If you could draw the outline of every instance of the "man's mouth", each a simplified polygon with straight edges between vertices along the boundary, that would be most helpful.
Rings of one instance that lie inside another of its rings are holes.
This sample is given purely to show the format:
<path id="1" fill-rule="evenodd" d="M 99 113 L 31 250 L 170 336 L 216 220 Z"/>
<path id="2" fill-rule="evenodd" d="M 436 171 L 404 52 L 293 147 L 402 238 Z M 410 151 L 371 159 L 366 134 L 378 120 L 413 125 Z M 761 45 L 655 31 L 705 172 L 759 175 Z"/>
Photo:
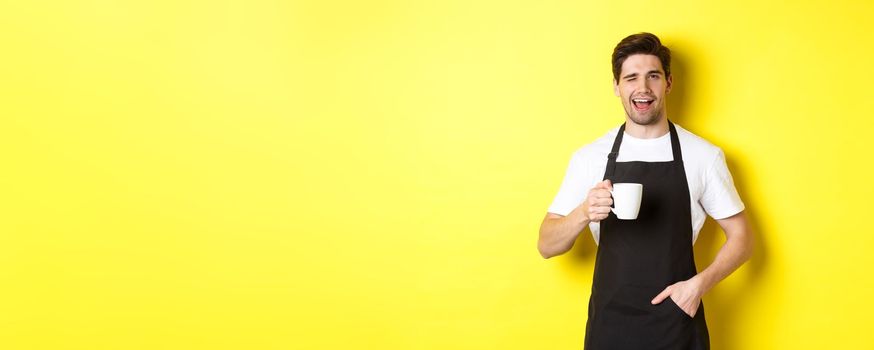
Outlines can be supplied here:
<path id="1" fill-rule="evenodd" d="M 635 109 L 639 111 L 644 111 L 648 110 L 654 101 L 654 99 L 650 98 L 632 98 L 632 103 Z"/>

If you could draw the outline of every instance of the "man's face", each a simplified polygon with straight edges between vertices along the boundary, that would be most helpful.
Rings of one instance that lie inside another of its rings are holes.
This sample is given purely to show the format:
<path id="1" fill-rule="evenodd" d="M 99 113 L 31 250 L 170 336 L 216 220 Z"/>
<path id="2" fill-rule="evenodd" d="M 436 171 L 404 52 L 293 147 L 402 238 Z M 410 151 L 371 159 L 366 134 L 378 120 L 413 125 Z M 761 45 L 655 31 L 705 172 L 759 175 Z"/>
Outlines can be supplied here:
<path id="1" fill-rule="evenodd" d="M 657 122 L 666 115 L 665 106 L 665 99 L 671 88 L 672 77 L 666 77 L 660 61 L 657 56 L 646 54 L 635 54 L 626 58 L 622 66 L 618 82 L 614 81 L 614 93 L 621 98 L 622 103 L 628 117 L 635 123 L 641 125 L 650 125 Z"/>

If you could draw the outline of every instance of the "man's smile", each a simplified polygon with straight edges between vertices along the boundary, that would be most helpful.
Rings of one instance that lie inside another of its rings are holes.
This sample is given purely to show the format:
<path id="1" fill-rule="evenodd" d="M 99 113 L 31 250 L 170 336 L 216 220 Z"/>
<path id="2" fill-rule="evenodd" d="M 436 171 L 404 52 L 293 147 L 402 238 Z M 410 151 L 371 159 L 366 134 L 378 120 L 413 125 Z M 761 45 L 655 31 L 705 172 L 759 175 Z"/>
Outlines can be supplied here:
<path id="1" fill-rule="evenodd" d="M 654 99 L 653 98 L 645 97 L 639 97 L 637 98 L 632 98 L 631 100 L 633 105 L 636 110 L 641 111 L 641 112 L 646 111 L 650 108 L 654 101 Z"/>

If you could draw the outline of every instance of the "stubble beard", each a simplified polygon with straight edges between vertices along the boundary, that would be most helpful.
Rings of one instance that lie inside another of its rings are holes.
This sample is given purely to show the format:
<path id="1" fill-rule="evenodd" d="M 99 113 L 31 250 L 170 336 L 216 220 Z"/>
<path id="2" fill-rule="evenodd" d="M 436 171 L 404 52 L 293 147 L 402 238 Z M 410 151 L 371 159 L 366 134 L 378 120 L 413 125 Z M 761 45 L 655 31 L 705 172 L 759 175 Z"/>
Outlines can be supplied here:
<path id="1" fill-rule="evenodd" d="M 633 106 L 626 106 L 626 115 L 636 124 L 645 126 L 650 125 L 656 124 L 660 119 L 663 109 L 661 108 L 651 110 L 647 113 L 642 115 L 637 113 Z"/>

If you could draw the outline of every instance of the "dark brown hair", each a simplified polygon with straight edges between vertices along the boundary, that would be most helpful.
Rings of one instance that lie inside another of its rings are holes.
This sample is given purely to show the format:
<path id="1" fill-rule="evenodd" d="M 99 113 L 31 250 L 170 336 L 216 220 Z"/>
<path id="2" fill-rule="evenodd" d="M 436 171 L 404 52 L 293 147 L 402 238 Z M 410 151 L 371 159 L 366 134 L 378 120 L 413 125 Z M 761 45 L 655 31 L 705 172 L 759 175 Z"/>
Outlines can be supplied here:
<path id="1" fill-rule="evenodd" d="M 614 80 L 618 82 L 622 66 L 627 57 L 636 54 L 646 54 L 653 55 L 658 57 L 664 70 L 665 77 L 670 76 L 670 64 L 671 56 L 670 51 L 667 47 L 662 45 L 658 37 L 651 33 L 643 32 L 628 36 L 621 40 L 614 49 L 612 56 L 612 67 Z"/>

